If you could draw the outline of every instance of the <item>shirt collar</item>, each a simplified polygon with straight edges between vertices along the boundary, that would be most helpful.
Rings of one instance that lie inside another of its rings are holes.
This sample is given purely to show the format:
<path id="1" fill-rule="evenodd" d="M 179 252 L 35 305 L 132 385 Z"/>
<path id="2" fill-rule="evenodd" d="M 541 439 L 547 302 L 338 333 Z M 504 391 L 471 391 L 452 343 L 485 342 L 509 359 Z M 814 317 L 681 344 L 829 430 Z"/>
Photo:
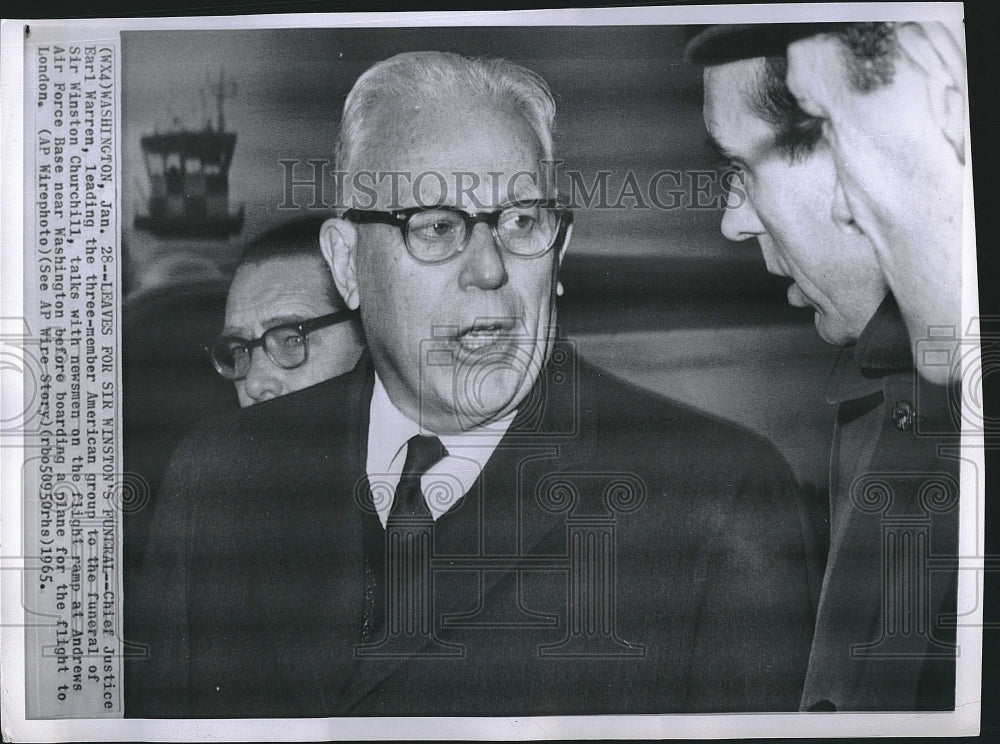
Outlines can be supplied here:
<path id="1" fill-rule="evenodd" d="M 446 457 L 428 470 L 420 481 L 429 511 L 435 520 L 448 511 L 470 490 L 514 419 L 514 412 L 492 423 L 488 427 L 455 434 L 437 434 L 448 453 Z M 383 525 L 387 522 L 395 488 L 399 481 L 409 439 L 418 434 L 435 434 L 425 430 L 402 413 L 393 403 L 376 372 L 370 408 L 366 469 L 376 511 Z"/>
<path id="2" fill-rule="evenodd" d="M 419 426 L 401 413 L 391 401 L 380 379 L 376 373 L 370 407 L 366 471 L 370 480 L 385 475 L 391 474 L 391 467 L 398 454 L 403 451 L 408 440 L 421 432 Z M 398 481 L 399 472 L 402 467 L 402 460 L 399 461 L 395 480 Z M 380 505 L 380 499 L 376 498 L 376 508 Z"/>
<path id="3" fill-rule="evenodd" d="M 827 401 L 832 404 L 858 399 L 881 391 L 884 377 L 892 374 L 913 371 L 913 361 L 908 334 L 897 304 L 892 295 L 888 294 L 861 333 L 856 343 L 845 347 L 838 359 L 830 376 L 826 392 Z"/>

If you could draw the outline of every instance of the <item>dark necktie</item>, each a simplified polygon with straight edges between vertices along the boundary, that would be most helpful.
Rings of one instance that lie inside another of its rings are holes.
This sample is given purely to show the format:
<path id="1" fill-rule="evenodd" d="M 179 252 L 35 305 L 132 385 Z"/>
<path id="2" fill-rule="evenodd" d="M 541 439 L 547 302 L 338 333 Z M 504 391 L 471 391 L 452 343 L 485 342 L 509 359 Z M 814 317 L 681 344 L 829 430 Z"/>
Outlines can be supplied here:
<path id="1" fill-rule="evenodd" d="M 446 454 L 445 448 L 437 437 L 431 436 L 416 435 L 407 442 L 407 451 L 399 482 L 395 490 L 393 502 L 388 519 L 405 518 L 429 518 L 430 514 L 421 489 L 421 478 L 427 470 L 441 460 Z"/>
<path id="2" fill-rule="evenodd" d="M 360 656 L 408 656 L 420 652 L 428 642 L 434 643 L 432 632 L 432 607 L 433 601 L 431 559 L 433 521 L 424 500 L 420 485 L 421 475 L 445 456 L 446 451 L 438 438 L 418 435 L 409 440 L 404 464 L 384 533 L 379 541 L 385 550 L 379 572 L 374 575 L 384 587 L 384 592 L 369 591 L 368 596 L 376 601 L 380 593 L 384 598 L 384 606 L 365 613 L 368 632 L 361 637 L 368 641 L 355 649 Z M 372 643 L 371 639 L 377 637 L 379 630 L 384 634 L 382 640 Z M 375 538 L 369 526 L 369 540 Z"/>

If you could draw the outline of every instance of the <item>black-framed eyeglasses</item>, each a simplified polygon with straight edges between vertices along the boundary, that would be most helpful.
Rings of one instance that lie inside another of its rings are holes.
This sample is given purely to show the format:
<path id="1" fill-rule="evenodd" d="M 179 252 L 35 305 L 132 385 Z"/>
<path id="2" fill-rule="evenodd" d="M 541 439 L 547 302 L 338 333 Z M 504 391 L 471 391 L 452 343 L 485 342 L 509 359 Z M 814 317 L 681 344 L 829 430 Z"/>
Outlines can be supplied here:
<path id="1" fill-rule="evenodd" d="M 228 380 L 237 381 L 244 379 L 250 368 L 253 349 L 262 347 L 269 359 L 281 368 L 289 370 L 301 366 L 308 358 L 308 335 L 314 331 L 356 318 L 356 313 L 350 310 L 342 310 L 311 319 L 274 326 L 255 339 L 249 340 L 237 336 L 223 335 L 208 350 L 214 367 L 221 376 Z"/>
<path id="2" fill-rule="evenodd" d="M 407 250 L 414 259 L 423 264 L 438 264 L 451 260 L 467 247 L 476 224 L 482 222 L 489 226 L 496 241 L 507 253 L 524 258 L 534 258 L 546 254 L 554 247 L 563 243 L 573 217 L 572 210 L 550 200 L 531 200 L 516 203 L 496 210 L 471 213 L 451 206 L 417 207 L 387 211 L 351 209 L 344 213 L 344 218 L 359 224 L 381 223 L 396 226 L 401 230 Z"/>

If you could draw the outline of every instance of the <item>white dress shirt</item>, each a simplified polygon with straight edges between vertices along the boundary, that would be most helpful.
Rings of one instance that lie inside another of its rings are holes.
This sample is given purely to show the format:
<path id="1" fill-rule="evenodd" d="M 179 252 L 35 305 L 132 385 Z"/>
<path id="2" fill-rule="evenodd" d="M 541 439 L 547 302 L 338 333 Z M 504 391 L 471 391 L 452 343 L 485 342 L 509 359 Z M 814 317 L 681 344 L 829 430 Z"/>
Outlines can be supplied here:
<path id="1" fill-rule="evenodd" d="M 487 427 L 457 434 L 438 434 L 425 430 L 407 417 L 393 404 L 376 373 L 370 409 L 366 468 L 376 512 L 385 527 L 405 459 L 408 440 L 418 434 L 437 435 L 448 454 L 421 477 L 421 488 L 427 506 L 434 521 L 454 506 L 471 488 L 514 419 L 514 413 L 492 423 Z"/>

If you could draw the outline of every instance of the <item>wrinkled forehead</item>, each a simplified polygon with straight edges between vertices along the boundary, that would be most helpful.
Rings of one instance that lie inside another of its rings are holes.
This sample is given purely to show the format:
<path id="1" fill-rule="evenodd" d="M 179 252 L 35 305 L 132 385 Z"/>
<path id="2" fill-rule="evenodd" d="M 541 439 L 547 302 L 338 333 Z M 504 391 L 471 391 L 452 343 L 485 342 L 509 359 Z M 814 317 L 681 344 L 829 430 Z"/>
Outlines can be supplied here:
<path id="1" fill-rule="evenodd" d="M 321 256 L 294 255 L 279 257 L 242 265 L 236 271 L 227 296 L 225 313 L 227 325 L 236 324 L 251 324 L 258 319 L 296 317 L 310 317 L 332 309 L 331 295 L 332 279 Z"/>
<path id="2" fill-rule="evenodd" d="M 321 295 L 332 280 L 321 254 L 314 255 L 295 255 L 271 257 L 240 265 L 235 273 L 229 289 L 229 296 L 255 295 L 265 288 L 293 288 L 307 293 L 311 291 Z"/>
<path id="3" fill-rule="evenodd" d="M 360 198 L 359 188 L 382 209 L 441 203 L 470 209 L 500 206 L 514 199 L 544 198 L 551 195 L 547 167 L 542 161 L 542 145 L 526 117 L 512 107 L 488 101 L 473 99 L 426 102 L 393 102 L 382 107 L 377 117 L 377 127 L 366 134 L 349 168 L 355 195 Z"/>

